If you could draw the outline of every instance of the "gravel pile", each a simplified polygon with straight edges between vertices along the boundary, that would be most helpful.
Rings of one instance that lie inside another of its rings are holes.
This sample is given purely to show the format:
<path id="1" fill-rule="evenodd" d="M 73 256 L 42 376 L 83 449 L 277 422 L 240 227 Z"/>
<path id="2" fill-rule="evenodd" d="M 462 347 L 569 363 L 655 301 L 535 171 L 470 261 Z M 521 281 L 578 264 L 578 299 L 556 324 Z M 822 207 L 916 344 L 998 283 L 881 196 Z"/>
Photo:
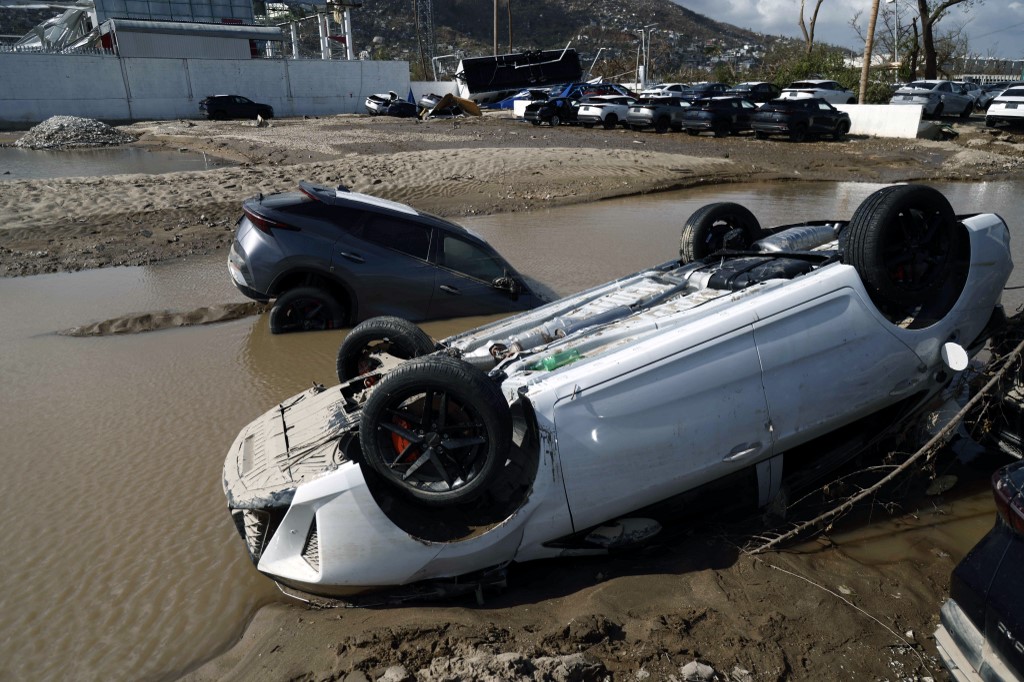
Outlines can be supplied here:
<path id="1" fill-rule="evenodd" d="M 63 149 L 67 148 L 113 146 L 134 142 L 136 138 L 99 121 L 91 119 L 69 116 L 54 116 L 35 126 L 13 144 L 17 147 L 36 149 Z"/>

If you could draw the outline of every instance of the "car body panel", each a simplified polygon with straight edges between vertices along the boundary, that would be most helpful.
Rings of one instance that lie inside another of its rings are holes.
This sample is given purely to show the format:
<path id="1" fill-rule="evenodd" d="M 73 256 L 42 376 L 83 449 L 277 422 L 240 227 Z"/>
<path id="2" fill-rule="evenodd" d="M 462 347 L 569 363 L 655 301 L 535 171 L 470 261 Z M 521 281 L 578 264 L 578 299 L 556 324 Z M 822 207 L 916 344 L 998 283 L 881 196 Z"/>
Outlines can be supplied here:
<path id="1" fill-rule="evenodd" d="M 242 430 L 229 451 L 224 468 L 224 489 L 233 515 L 280 513 L 282 520 L 263 551 L 253 555 L 259 569 L 283 582 L 321 593 L 334 586 L 366 588 L 462 575 L 517 561 L 591 551 L 567 544 L 567 538 L 633 511 L 735 474 L 785 469 L 786 452 L 877 409 L 911 399 L 922 406 L 950 382 L 940 349 L 951 338 L 971 348 L 995 309 L 1011 269 L 1008 227 L 995 215 L 962 216 L 965 239 L 970 244 L 971 268 L 959 298 L 942 318 L 920 328 L 907 328 L 880 316 L 854 267 L 837 259 L 835 238 L 800 253 L 815 266 L 790 276 L 772 274 L 738 285 L 718 278 L 724 264 L 752 256 L 716 256 L 690 263 L 671 261 L 440 341 L 438 355 L 453 356 L 490 374 L 512 411 L 517 435 L 510 460 L 535 462 L 520 501 L 471 535 L 442 540 L 421 538 L 391 515 L 401 496 L 369 478 L 357 462 L 357 433 L 366 394 L 380 379 L 364 375 L 328 389 L 316 387 L 279 404 Z M 260 535 L 239 520 L 239 531 L 251 546 L 259 546 Z M 772 497 L 768 483 L 753 495 L 764 505 Z M 763 251 L 757 258 L 797 258 Z M 315 557 L 309 550 L 313 536 L 319 540 Z"/>

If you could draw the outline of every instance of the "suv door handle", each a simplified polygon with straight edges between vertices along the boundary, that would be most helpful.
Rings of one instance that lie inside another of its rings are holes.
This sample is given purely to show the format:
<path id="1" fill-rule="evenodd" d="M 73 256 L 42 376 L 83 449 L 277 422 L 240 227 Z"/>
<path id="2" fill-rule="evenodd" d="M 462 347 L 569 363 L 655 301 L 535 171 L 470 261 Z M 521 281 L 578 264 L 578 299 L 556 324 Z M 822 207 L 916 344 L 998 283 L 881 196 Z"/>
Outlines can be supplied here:
<path id="1" fill-rule="evenodd" d="M 442 284 L 439 288 L 447 293 L 456 295 L 460 295 L 461 293 L 458 288 L 446 284 Z"/>
<path id="2" fill-rule="evenodd" d="M 365 259 L 360 256 L 359 254 L 347 252 L 339 252 L 339 255 L 347 259 L 357 263 L 365 263 Z"/>

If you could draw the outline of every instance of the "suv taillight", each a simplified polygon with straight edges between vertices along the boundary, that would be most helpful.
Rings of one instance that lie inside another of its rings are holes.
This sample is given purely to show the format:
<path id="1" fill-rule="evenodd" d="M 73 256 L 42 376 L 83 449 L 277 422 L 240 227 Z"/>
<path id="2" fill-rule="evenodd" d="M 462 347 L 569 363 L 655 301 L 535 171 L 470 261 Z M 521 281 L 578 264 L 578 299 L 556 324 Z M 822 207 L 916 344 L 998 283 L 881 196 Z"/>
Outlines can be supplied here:
<path id="1" fill-rule="evenodd" d="M 1018 534 L 1024 535 L 1024 496 L 1019 488 L 1012 480 L 1006 469 L 1001 469 L 993 475 L 992 482 L 994 496 L 998 513 L 1007 525 Z"/>
<path id="2" fill-rule="evenodd" d="M 272 229 L 281 229 L 293 231 L 298 231 L 299 228 L 277 221 L 272 220 L 258 214 L 247 208 L 243 208 L 245 215 L 257 229 L 267 234 L 271 234 Z"/>

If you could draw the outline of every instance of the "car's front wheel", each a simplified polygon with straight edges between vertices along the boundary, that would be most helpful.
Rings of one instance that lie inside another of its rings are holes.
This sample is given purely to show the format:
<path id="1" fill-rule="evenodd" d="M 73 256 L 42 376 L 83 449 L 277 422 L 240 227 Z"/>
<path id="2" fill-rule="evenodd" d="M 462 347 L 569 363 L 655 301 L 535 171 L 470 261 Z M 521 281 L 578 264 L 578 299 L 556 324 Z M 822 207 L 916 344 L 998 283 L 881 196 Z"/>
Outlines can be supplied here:
<path id="1" fill-rule="evenodd" d="M 756 218 L 747 208 L 733 202 L 721 202 L 707 205 L 693 213 L 682 228 L 680 244 L 680 261 L 685 263 L 700 259 L 724 249 L 740 250 L 747 249 L 761 237 L 761 228 Z"/>
<path id="2" fill-rule="evenodd" d="M 960 114 L 961 118 L 969 118 L 972 113 L 974 107 L 972 102 L 968 102 L 964 109 Z"/>
<path id="3" fill-rule="evenodd" d="M 396 489 L 428 506 L 442 507 L 476 500 L 498 478 L 511 449 L 512 420 L 510 411 L 498 385 L 475 366 L 445 355 L 431 355 L 409 361 L 383 377 L 363 405 L 359 431 L 364 463 Z"/>
<path id="4" fill-rule="evenodd" d="M 355 377 L 377 369 L 380 365 L 378 358 L 383 352 L 402 359 L 410 359 L 428 354 L 435 349 L 435 344 L 423 330 L 413 323 L 403 318 L 388 316 L 381 316 L 366 320 L 352 329 L 339 347 L 336 365 L 338 381 L 345 382 Z"/>
<path id="5" fill-rule="evenodd" d="M 549 122 L 552 127 L 557 127 L 561 124 L 561 120 L 559 116 L 555 115 L 551 117 Z"/>
<path id="6" fill-rule="evenodd" d="M 833 134 L 833 139 L 837 141 L 845 140 L 850 128 L 850 123 L 844 120 L 837 124 Z"/>
<path id="7" fill-rule="evenodd" d="M 344 326 L 346 319 L 346 308 L 332 295 L 325 290 L 315 287 L 298 287 L 287 291 L 277 298 L 270 312 L 270 330 L 275 334 L 302 331 L 334 329 Z"/>
<path id="8" fill-rule="evenodd" d="M 843 260 L 855 267 L 868 292 L 877 303 L 882 305 L 913 306 L 923 304 L 949 277 L 955 265 L 953 254 L 956 242 L 956 216 L 947 199 L 936 189 L 920 185 L 897 185 L 878 190 L 863 201 L 854 213 L 844 235 Z"/>

